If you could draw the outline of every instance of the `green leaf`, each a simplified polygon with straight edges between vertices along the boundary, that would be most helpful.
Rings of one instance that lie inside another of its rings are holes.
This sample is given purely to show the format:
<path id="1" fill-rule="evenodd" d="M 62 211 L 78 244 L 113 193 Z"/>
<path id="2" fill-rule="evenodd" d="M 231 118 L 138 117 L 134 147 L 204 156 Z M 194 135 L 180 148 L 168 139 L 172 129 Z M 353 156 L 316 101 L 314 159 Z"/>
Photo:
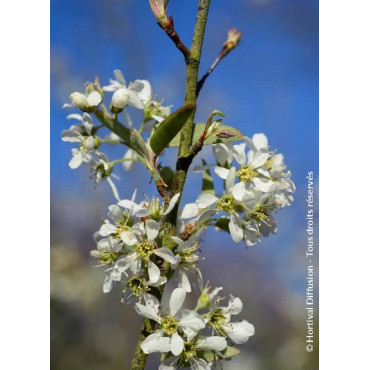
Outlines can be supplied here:
<path id="1" fill-rule="evenodd" d="M 150 146 L 155 154 L 158 155 L 164 150 L 175 137 L 181 130 L 188 119 L 194 111 L 196 106 L 195 104 L 189 104 L 185 105 L 174 112 L 161 123 L 158 128 L 153 134 L 150 139 Z"/>
<path id="2" fill-rule="evenodd" d="M 228 233 L 230 233 L 229 228 L 229 221 L 231 221 L 227 218 L 219 218 L 214 225 L 215 226 L 224 231 Z"/>
<path id="3" fill-rule="evenodd" d="M 198 355 L 202 358 L 208 362 L 212 362 L 217 360 L 229 358 L 233 356 L 240 354 L 240 350 L 235 347 L 229 346 L 226 349 L 221 352 L 221 355 L 216 354 L 215 351 L 208 350 L 206 351 L 201 351 L 203 352 Z"/>
<path id="4" fill-rule="evenodd" d="M 174 172 L 171 167 L 165 166 L 167 167 L 164 167 L 160 168 L 159 172 L 161 177 L 168 187 L 171 188 L 174 178 Z"/>
<path id="5" fill-rule="evenodd" d="M 240 354 L 240 350 L 238 348 L 230 346 L 228 346 L 225 350 L 221 352 L 223 356 L 224 360 L 226 358 L 231 358 L 229 357 L 235 356 L 239 354 Z"/>
<path id="6" fill-rule="evenodd" d="M 202 192 L 214 195 L 215 193 L 214 185 L 212 176 L 210 170 L 208 169 L 203 172 L 203 173 Z M 203 159 L 202 158 L 202 162 L 205 167 L 207 164 L 207 162 Z"/>
<path id="7" fill-rule="evenodd" d="M 209 137 L 205 140 L 204 145 L 209 145 L 217 143 L 225 143 L 237 141 L 243 139 L 244 135 L 240 131 L 235 128 L 231 126 L 225 125 L 220 125 L 214 133 Z M 206 125 L 205 123 L 199 123 L 195 125 L 192 145 L 196 145 L 195 144 L 205 129 Z M 180 136 L 179 134 L 170 142 L 169 147 L 178 147 L 180 142 Z"/>

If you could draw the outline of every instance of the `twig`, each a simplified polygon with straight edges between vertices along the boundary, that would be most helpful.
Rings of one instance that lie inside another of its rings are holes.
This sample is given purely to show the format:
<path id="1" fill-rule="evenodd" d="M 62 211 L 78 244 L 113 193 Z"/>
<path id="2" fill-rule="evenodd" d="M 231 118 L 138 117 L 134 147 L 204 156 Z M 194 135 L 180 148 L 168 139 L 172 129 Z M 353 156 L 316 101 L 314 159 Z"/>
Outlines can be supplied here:
<path id="1" fill-rule="evenodd" d="M 166 33 L 180 51 L 184 56 L 185 60 L 189 59 L 190 52 L 186 46 L 182 41 L 174 27 L 174 24 L 172 16 L 170 17 L 169 17 L 164 25 L 159 22 L 158 23 L 158 24 Z"/>
<path id="2" fill-rule="evenodd" d="M 198 82 L 197 85 L 196 95 L 198 96 L 206 80 L 213 71 L 221 61 L 224 58 L 239 44 L 241 36 L 241 32 L 236 30 L 237 29 L 233 28 L 228 32 L 228 38 L 226 42 L 224 43 L 223 47 L 218 56 L 211 66 L 208 70 Z"/>

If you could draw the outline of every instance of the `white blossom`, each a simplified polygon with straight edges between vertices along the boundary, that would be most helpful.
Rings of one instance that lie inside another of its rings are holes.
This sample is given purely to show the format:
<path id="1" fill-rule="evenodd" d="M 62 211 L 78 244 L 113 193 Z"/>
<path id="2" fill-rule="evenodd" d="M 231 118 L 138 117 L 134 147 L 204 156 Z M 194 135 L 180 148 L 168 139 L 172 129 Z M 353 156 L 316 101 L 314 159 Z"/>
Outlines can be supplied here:
<path id="1" fill-rule="evenodd" d="M 216 354 L 224 350 L 227 346 L 227 342 L 225 338 L 220 336 L 211 336 L 207 337 L 199 337 L 187 343 L 186 353 L 182 353 L 178 356 L 172 356 L 163 361 L 159 366 L 159 370 L 173 370 L 189 365 L 192 370 L 211 370 L 212 363 L 208 363 L 202 358 L 198 358 L 198 351 L 215 351 Z"/>
<path id="2" fill-rule="evenodd" d="M 151 88 L 149 81 L 145 80 L 136 80 L 132 83 L 127 86 L 126 82 L 121 71 L 117 69 L 113 71 L 115 79 L 111 79 L 109 85 L 103 87 L 103 90 L 106 91 L 114 92 L 112 99 L 112 106 L 118 109 L 123 109 L 126 105 L 134 107 L 140 109 L 144 109 L 145 104 L 150 101 L 152 93 Z"/>
<path id="3" fill-rule="evenodd" d="M 79 92 L 73 92 L 70 96 L 70 98 L 71 104 L 64 104 L 63 108 L 65 107 L 69 107 L 73 106 L 79 108 L 84 111 L 90 111 L 90 110 L 95 108 L 96 107 L 101 103 L 102 99 L 100 93 L 97 91 L 93 91 L 85 95 Z"/>
<path id="4" fill-rule="evenodd" d="M 249 338 L 255 334 L 254 326 L 245 320 L 237 322 L 231 321 L 231 317 L 234 315 L 239 315 L 243 309 L 242 301 L 238 298 L 231 295 L 227 306 L 225 307 L 220 306 L 221 298 L 217 295 L 222 288 L 216 288 L 210 293 L 206 292 L 204 293 L 209 295 L 209 299 L 211 311 L 206 316 L 207 324 L 216 332 L 220 335 L 229 337 L 234 343 L 239 344 L 245 343 Z"/>
<path id="5" fill-rule="evenodd" d="M 136 302 L 135 308 L 139 315 L 154 320 L 158 323 L 160 328 L 158 332 L 150 335 L 142 342 L 141 347 L 144 353 L 148 354 L 155 352 L 160 352 L 165 353 L 170 351 L 175 356 L 180 355 L 184 348 L 184 340 L 181 335 L 186 335 L 187 340 L 192 340 L 199 331 L 205 327 L 205 321 L 199 314 L 194 311 L 182 308 L 186 295 L 186 291 L 181 288 L 175 288 L 171 295 L 169 305 L 169 315 L 163 315 L 159 309 L 159 302 L 157 298 L 149 294 L 144 294 L 145 305 Z"/>

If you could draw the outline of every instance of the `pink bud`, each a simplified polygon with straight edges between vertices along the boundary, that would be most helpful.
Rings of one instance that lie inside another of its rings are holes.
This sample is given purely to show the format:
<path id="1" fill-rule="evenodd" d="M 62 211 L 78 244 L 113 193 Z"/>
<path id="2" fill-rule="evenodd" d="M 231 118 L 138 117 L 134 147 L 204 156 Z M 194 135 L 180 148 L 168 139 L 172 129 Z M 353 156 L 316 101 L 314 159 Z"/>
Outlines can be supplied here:
<path id="1" fill-rule="evenodd" d="M 228 32 L 228 36 L 226 41 L 224 44 L 224 48 L 231 50 L 236 47 L 239 43 L 242 35 L 242 32 L 237 30 L 236 28 L 231 28 Z"/>
<path id="2" fill-rule="evenodd" d="M 149 0 L 149 3 L 153 13 L 158 22 L 162 25 L 165 25 L 168 19 L 167 16 L 167 8 L 169 0 Z"/>

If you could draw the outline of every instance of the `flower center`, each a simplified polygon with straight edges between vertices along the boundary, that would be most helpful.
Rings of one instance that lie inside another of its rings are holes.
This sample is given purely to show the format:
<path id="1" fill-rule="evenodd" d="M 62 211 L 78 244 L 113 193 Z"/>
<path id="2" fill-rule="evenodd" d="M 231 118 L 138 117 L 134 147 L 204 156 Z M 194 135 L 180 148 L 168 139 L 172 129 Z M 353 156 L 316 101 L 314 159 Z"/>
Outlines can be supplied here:
<path id="1" fill-rule="evenodd" d="M 251 213 L 250 216 L 251 218 L 260 223 L 266 221 L 269 217 L 269 216 L 267 212 L 267 208 L 265 206 L 257 205 Z"/>
<path id="2" fill-rule="evenodd" d="M 184 351 L 183 356 L 184 356 L 186 360 L 188 360 L 196 356 L 196 352 L 194 343 L 190 342 L 185 342 L 184 345 Z"/>
<path id="3" fill-rule="evenodd" d="M 132 292 L 134 296 L 141 296 L 141 294 L 147 290 L 147 288 L 144 282 L 141 278 L 137 277 L 133 277 L 128 281 L 127 286 Z"/>
<path id="4" fill-rule="evenodd" d="M 184 265 L 191 266 L 195 266 L 197 261 L 199 260 L 199 256 L 196 254 L 198 250 L 198 242 L 199 244 L 198 240 L 193 246 L 179 250 L 178 253 L 180 255 L 181 259 L 181 264 Z"/>
<path id="5" fill-rule="evenodd" d="M 108 251 L 98 251 L 98 253 L 95 257 L 98 259 L 98 263 L 102 265 L 110 265 L 114 263 L 122 254 L 123 253 L 112 253 Z"/>
<path id="6" fill-rule="evenodd" d="M 234 210 L 235 206 L 236 206 L 235 201 L 232 195 L 230 194 L 226 195 L 223 195 L 218 202 L 218 208 L 226 212 L 230 212 Z"/>
<path id="7" fill-rule="evenodd" d="M 153 253 L 153 244 L 149 242 L 144 242 L 136 244 L 134 248 L 136 253 L 143 259 L 146 260 L 148 260 Z"/>
<path id="8" fill-rule="evenodd" d="M 247 165 L 243 165 L 236 173 L 239 179 L 239 181 L 244 182 L 250 182 L 256 175 L 255 171 L 248 166 Z"/>
<path id="9" fill-rule="evenodd" d="M 177 331 L 178 325 L 178 321 L 174 318 L 171 316 L 168 316 L 164 317 L 161 323 L 161 327 L 165 334 L 170 335 L 171 335 Z"/>
<path id="10" fill-rule="evenodd" d="M 226 334 L 223 329 L 222 327 L 225 322 L 226 322 L 226 318 L 223 313 L 222 309 L 217 309 L 209 313 L 209 319 L 208 324 L 218 333 L 225 336 Z"/>

